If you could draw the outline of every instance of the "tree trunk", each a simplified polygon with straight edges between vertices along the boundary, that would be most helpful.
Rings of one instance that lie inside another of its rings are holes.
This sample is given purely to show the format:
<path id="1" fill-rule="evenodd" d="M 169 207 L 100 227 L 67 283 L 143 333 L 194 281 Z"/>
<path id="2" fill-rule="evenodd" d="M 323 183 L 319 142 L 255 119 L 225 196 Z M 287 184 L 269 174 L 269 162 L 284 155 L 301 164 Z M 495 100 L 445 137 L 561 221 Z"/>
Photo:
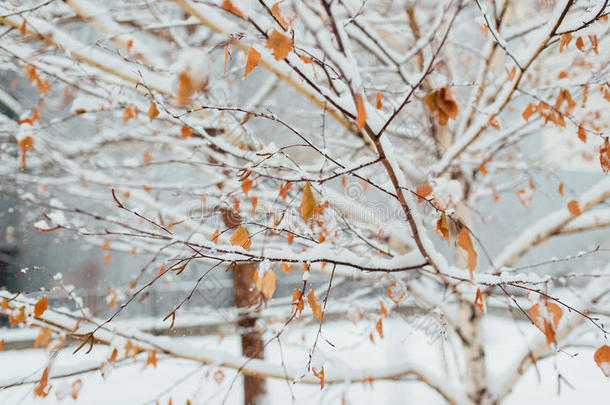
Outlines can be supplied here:
<path id="1" fill-rule="evenodd" d="M 264 359 L 264 347 L 261 333 L 256 327 L 257 316 L 251 312 L 240 312 L 238 320 L 238 325 L 241 332 L 241 338 L 242 354 L 249 358 Z M 236 307 L 243 309 L 247 308 L 256 299 L 256 295 L 252 282 L 254 273 L 256 270 L 256 264 L 239 264 L 234 268 L 233 287 L 234 302 Z M 256 376 L 244 375 L 244 405 L 256 405 L 258 399 L 262 397 L 266 392 L 264 379 Z"/>
<path id="2" fill-rule="evenodd" d="M 257 295 L 253 285 L 253 276 L 257 266 L 253 263 L 237 264 L 233 270 L 233 294 L 234 304 L 240 312 L 238 318 L 238 324 L 241 339 L 242 355 L 251 358 L 264 359 L 264 345 L 261 332 L 256 327 L 256 322 L 258 318 L 254 312 L 245 310 L 256 301 Z M 258 405 L 258 401 L 262 398 L 266 391 L 264 378 L 250 375 L 244 375 L 244 405 Z M 241 219 L 236 212 L 226 209 L 223 213 L 223 220 L 226 227 L 234 227 L 241 223 Z"/>
<path id="3" fill-rule="evenodd" d="M 492 396 L 488 386 L 488 381 L 485 350 L 483 345 L 482 334 L 482 326 L 483 312 L 473 303 L 466 301 L 462 301 L 459 305 L 460 323 L 460 327 L 463 340 L 463 346 L 465 362 L 465 372 L 467 403 L 470 405 L 488 405 L 492 403 Z"/>

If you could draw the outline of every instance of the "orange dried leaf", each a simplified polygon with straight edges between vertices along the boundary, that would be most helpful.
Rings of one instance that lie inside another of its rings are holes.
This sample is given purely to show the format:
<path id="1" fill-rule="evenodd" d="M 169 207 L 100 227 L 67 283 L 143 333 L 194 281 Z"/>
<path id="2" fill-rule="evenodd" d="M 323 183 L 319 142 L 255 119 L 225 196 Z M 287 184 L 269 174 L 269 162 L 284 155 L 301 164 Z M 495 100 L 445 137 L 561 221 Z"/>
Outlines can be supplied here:
<path id="1" fill-rule="evenodd" d="M 315 367 L 312 367 L 313 374 L 319 379 L 320 383 L 320 389 L 322 390 L 324 387 L 325 378 L 324 375 L 324 368 L 323 366 L 319 372 L 318 372 Z"/>
<path id="2" fill-rule="evenodd" d="M 224 67 L 223 74 L 226 74 L 226 69 L 230 54 L 230 44 L 228 44 L 225 46 L 224 59 Z"/>
<path id="3" fill-rule="evenodd" d="M 585 52 L 584 47 L 584 42 L 582 38 L 583 37 L 578 37 L 575 43 L 579 51 L 584 52 Z"/>
<path id="4" fill-rule="evenodd" d="M 577 134 L 578 134 L 578 138 L 584 143 L 588 142 L 587 141 L 587 136 L 586 132 L 582 123 L 580 125 L 579 123 Z"/>
<path id="5" fill-rule="evenodd" d="M 313 315 L 314 320 L 322 320 L 322 311 L 321 307 L 317 302 L 314 291 L 313 287 L 312 287 L 309 292 L 307 296 L 307 298 L 310 308 L 312 309 Z"/>
<path id="6" fill-rule="evenodd" d="M 542 301 L 535 304 L 529 309 L 529 314 L 532 321 L 545 335 L 547 339 L 547 344 L 550 345 L 556 343 L 555 334 L 560 320 L 562 316 L 562 310 L 557 304 L 547 301 Z"/>
<path id="7" fill-rule="evenodd" d="M 258 204 L 258 199 L 256 196 L 252 196 L 250 199 L 251 203 L 251 213 L 254 215 L 256 213 L 256 209 Z"/>
<path id="8" fill-rule="evenodd" d="M 480 288 L 477 288 L 474 304 L 478 306 L 481 311 L 485 311 L 485 308 L 483 299 L 482 294 L 480 290 Z"/>
<path id="9" fill-rule="evenodd" d="M 152 100 L 150 103 L 150 106 L 147 113 L 147 114 L 151 122 L 159 115 L 159 111 L 156 105 Z"/>
<path id="10" fill-rule="evenodd" d="M 253 183 L 251 179 L 249 178 L 245 178 L 241 183 L 241 188 L 244 193 L 245 194 L 247 195 L 249 191 L 252 187 Z"/>
<path id="11" fill-rule="evenodd" d="M 558 189 L 558 193 L 562 196 L 564 196 L 564 188 L 563 183 L 560 183 Z"/>
<path id="12" fill-rule="evenodd" d="M 34 344 L 34 348 L 43 347 L 46 349 L 48 346 L 51 338 L 52 332 L 51 328 L 47 327 L 43 327 L 40 331 L 35 340 Z"/>
<path id="13" fill-rule="evenodd" d="M 443 126 L 447 124 L 449 118 L 456 120 L 458 112 L 458 108 L 457 104 L 451 95 L 448 88 L 445 87 L 428 94 L 424 99 L 424 102 L 432 114 L 436 115 L 439 125 Z"/>
<path id="14" fill-rule="evenodd" d="M 246 66 L 244 74 L 244 78 L 257 66 L 260 60 L 261 56 L 261 55 L 255 48 L 251 47 L 248 54 Z"/>
<path id="15" fill-rule="evenodd" d="M 535 104 L 531 103 L 530 103 L 523 112 L 522 115 L 522 117 L 526 120 L 524 121 L 528 121 L 531 116 L 532 115 L 537 111 L 536 106 Z"/>
<path id="16" fill-rule="evenodd" d="M 275 272 L 271 270 L 265 272 L 262 278 L 261 288 L 261 292 L 265 298 L 270 299 L 273 295 L 276 289 L 276 282 L 277 276 Z"/>
<path id="17" fill-rule="evenodd" d="M 440 238 L 448 242 L 449 244 L 449 230 L 447 218 L 445 213 L 443 213 L 439 219 L 436 224 L 436 231 Z"/>
<path id="18" fill-rule="evenodd" d="M 588 35 L 588 37 L 591 43 L 593 51 L 594 51 L 596 55 L 599 55 L 598 50 L 598 42 L 597 35 L 595 34 L 593 35 Z"/>
<path id="19" fill-rule="evenodd" d="M 356 121 L 358 129 L 358 130 L 362 130 L 366 123 L 367 117 L 366 109 L 365 108 L 362 97 L 359 93 L 357 96 L 356 94 L 356 104 L 357 114 Z"/>
<path id="20" fill-rule="evenodd" d="M 156 354 L 156 350 L 152 350 L 152 351 L 148 353 L 148 356 L 145 364 L 144 367 L 145 369 L 148 365 L 152 365 L 155 369 L 157 366 L 157 361 Z"/>
<path id="21" fill-rule="evenodd" d="M 500 126 L 496 118 L 496 114 L 492 114 L 488 122 L 490 126 L 497 130 L 500 130 Z"/>
<path id="22" fill-rule="evenodd" d="M 272 6 L 272 14 L 274 18 L 275 18 L 285 31 L 287 31 L 289 26 L 289 23 L 282 17 L 280 12 L 279 10 L 279 6 L 284 0 L 277 2 Z"/>
<path id="23" fill-rule="evenodd" d="M 304 304 L 301 291 L 297 289 L 294 289 L 293 293 L 292 302 L 294 306 L 294 310 L 299 312 L 299 313 L 303 311 L 304 307 Z"/>
<path id="24" fill-rule="evenodd" d="M 244 14 L 237 8 L 234 6 L 231 0 L 224 0 L 221 6 L 222 8 L 238 17 L 239 17 L 245 20 L 246 18 Z"/>
<path id="25" fill-rule="evenodd" d="M 79 392 L 81 391 L 83 384 L 82 380 L 80 379 L 78 379 L 72 383 L 71 388 L 71 392 L 70 396 L 71 396 L 73 400 L 77 400 Z"/>
<path id="26" fill-rule="evenodd" d="M 563 50 L 563 48 L 568 46 L 572 39 L 572 37 L 571 33 L 561 34 L 560 49 L 560 54 Z"/>
<path id="27" fill-rule="evenodd" d="M 304 221 L 308 222 L 311 217 L 312 217 L 315 205 L 315 199 L 311 190 L 309 182 L 307 182 L 304 187 L 302 200 L 300 206 L 300 214 Z"/>
<path id="28" fill-rule="evenodd" d="M 387 309 L 386 310 L 384 303 L 383 305 L 383 301 L 380 300 L 379 302 L 380 304 L 380 314 L 386 318 L 387 318 L 388 314 Z"/>
<path id="29" fill-rule="evenodd" d="M 34 309 L 34 317 L 36 318 L 40 317 L 48 308 L 48 305 L 47 296 L 42 296 L 36 303 Z"/>
<path id="30" fill-rule="evenodd" d="M 123 118 L 123 122 L 126 123 L 131 119 L 135 117 L 135 115 L 131 107 L 129 106 L 127 106 L 124 110 Z"/>
<path id="31" fill-rule="evenodd" d="M 416 188 L 416 193 L 418 196 L 418 202 L 422 202 L 425 198 L 429 196 L 433 191 L 432 187 L 427 183 L 419 184 Z"/>
<path id="32" fill-rule="evenodd" d="M 594 359 L 596 363 L 602 371 L 606 377 L 610 377 L 610 346 L 605 345 L 596 350 L 594 355 Z"/>
<path id="33" fill-rule="evenodd" d="M 290 274 L 292 270 L 294 265 L 290 264 L 290 265 L 284 262 L 280 262 L 280 269 L 287 275 L 289 275 Z"/>
<path id="34" fill-rule="evenodd" d="M 179 75 L 178 89 L 177 92 L 176 102 L 179 106 L 183 106 L 187 104 L 195 91 L 195 87 L 192 81 L 190 76 L 185 71 Z"/>
<path id="35" fill-rule="evenodd" d="M 34 389 L 33 391 L 35 397 L 40 397 L 44 398 L 44 397 L 48 396 L 49 392 L 50 392 L 51 386 L 46 386 L 49 384 L 48 383 L 49 370 L 47 366 L 44 370 L 40 380 L 38 384 Z"/>
<path id="36" fill-rule="evenodd" d="M 284 185 L 280 185 L 280 189 L 279 194 L 281 198 L 285 200 L 287 195 L 288 190 L 291 188 L 292 183 L 288 182 L 287 181 Z"/>
<path id="37" fill-rule="evenodd" d="M 406 292 L 404 288 L 396 282 L 393 282 L 388 286 L 387 293 L 388 296 L 397 306 L 402 299 L 403 299 L 406 294 Z"/>
<path id="38" fill-rule="evenodd" d="M 471 280 L 473 277 L 473 273 L 477 265 L 477 253 L 474 248 L 472 242 L 470 235 L 465 225 L 460 231 L 458 235 L 457 242 L 458 246 L 465 250 L 467 253 L 467 267 L 469 270 Z"/>
<path id="39" fill-rule="evenodd" d="M 509 71 L 507 67 L 505 67 L 505 70 L 509 79 L 509 81 L 512 81 L 514 79 L 516 72 L 516 68 L 517 67 L 513 66 L 510 71 Z"/>
<path id="40" fill-rule="evenodd" d="M 26 319 L 25 310 L 25 306 L 21 306 L 23 307 L 20 307 L 17 316 L 14 318 L 17 324 L 25 323 Z"/>
<path id="41" fill-rule="evenodd" d="M 571 215 L 575 216 L 579 216 L 582 213 L 577 200 L 572 200 L 568 202 L 567 207 Z"/>
<path id="42" fill-rule="evenodd" d="M 385 338 L 384 337 L 383 331 L 382 318 L 379 318 L 376 324 L 376 329 L 381 339 Z"/>
<path id="43" fill-rule="evenodd" d="M 22 161 L 22 168 L 26 169 L 26 154 L 29 150 L 33 148 L 33 140 L 30 136 L 26 136 L 26 137 L 18 141 L 18 144 L 22 150 L 22 155 L 21 153 Z"/>
<path id="44" fill-rule="evenodd" d="M 284 60 L 292 50 L 293 44 L 292 40 L 287 36 L 282 34 L 274 29 L 272 33 L 269 37 L 266 43 L 265 47 L 271 49 L 273 53 L 276 60 Z"/>
<path id="45" fill-rule="evenodd" d="M 225 377 L 225 373 L 220 369 L 213 374 L 214 381 L 218 384 L 221 384 Z"/>
<path id="46" fill-rule="evenodd" d="M 182 127 L 181 130 L 181 138 L 188 138 L 192 136 L 193 134 L 193 132 L 191 128 L 187 127 Z"/>
<path id="47" fill-rule="evenodd" d="M 382 107 L 382 96 L 381 92 L 378 92 L 376 95 L 376 107 L 377 109 L 381 109 Z"/>
<path id="48" fill-rule="evenodd" d="M 234 246 L 238 246 L 242 247 L 246 250 L 250 250 L 249 249 L 251 245 L 251 240 L 249 235 L 245 229 L 240 225 L 233 234 L 230 239 L 231 244 Z"/>
<path id="49" fill-rule="evenodd" d="M 604 141 L 604 145 L 600 147 L 600 164 L 602 169 L 604 173 L 607 173 L 610 169 L 610 141 L 607 137 Z"/>

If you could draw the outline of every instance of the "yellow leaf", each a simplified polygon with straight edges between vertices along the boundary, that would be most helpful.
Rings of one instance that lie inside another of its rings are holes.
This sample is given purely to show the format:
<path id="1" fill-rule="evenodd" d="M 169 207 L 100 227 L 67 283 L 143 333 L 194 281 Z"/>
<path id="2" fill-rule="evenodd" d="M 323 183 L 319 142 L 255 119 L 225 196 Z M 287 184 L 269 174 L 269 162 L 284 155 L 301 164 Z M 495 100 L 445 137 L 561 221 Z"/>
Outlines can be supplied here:
<path id="1" fill-rule="evenodd" d="M 41 316 L 47 309 L 48 308 L 47 297 L 43 295 L 38 301 L 35 305 L 34 310 L 34 317 L 37 318 Z"/>
<path id="2" fill-rule="evenodd" d="M 300 214 L 304 221 L 308 222 L 311 217 L 312 217 L 315 205 L 315 201 L 309 182 L 307 182 L 304 188 L 303 195 L 300 207 Z"/>
<path id="3" fill-rule="evenodd" d="M 233 234 L 230 239 L 231 244 L 234 246 L 238 246 L 242 247 L 248 251 L 251 245 L 251 240 L 246 230 L 240 225 Z"/>
<path id="4" fill-rule="evenodd" d="M 266 43 L 265 47 L 271 49 L 273 53 L 276 60 L 284 60 L 288 55 L 292 49 L 293 45 L 292 40 L 287 36 L 282 34 L 274 29 L 272 33 L 269 37 Z"/>

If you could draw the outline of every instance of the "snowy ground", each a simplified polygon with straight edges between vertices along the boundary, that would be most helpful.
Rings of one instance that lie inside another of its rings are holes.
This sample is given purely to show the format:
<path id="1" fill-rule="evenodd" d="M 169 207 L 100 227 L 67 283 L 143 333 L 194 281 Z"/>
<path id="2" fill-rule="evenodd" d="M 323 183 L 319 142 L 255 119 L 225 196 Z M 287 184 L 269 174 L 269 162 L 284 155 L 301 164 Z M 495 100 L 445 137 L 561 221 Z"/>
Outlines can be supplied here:
<path id="1" fill-rule="evenodd" d="M 53 389 L 46 399 L 34 399 L 32 384 L 0 390 L 0 405 L 32 404 L 83 404 L 92 405 L 167 404 L 171 398 L 173 404 L 184 404 L 188 398 L 194 404 L 241 404 L 241 380 L 230 370 L 219 371 L 217 366 L 203 366 L 187 361 L 158 357 L 157 368 L 149 366 L 143 370 L 146 354 L 141 354 L 135 363 L 132 359 L 120 361 L 104 381 L 97 367 L 111 354 L 109 348 L 99 345 L 88 356 L 82 352 L 72 355 L 73 348 L 64 349 L 52 362 L 51 374 L 72 368 L 77 364 L 95 369 L 85 374 L 51 381 Z M 434 337 L 430 331 L 414 330 L 402 319 L 389 319 L 384 325 L 385 338 L 375 344 L 371 343 L 368 336 L 372 321 L 364 319 L 357 323 L 339 322 L 324 326 L 323 333 L 336 347 L 331 347 L 321 339 L 313 364 L 323 364 L 326 369 L 346 367 L 391 367 L 405 360 L 417 364 L 423 364 L 449 381 L 455 378 L 451 373 L 443 375 L 443 365 L 447 362 L 450 371 L 454 356 L 448 343 Z M 606 404 L 609 384 L 593 360 L 593 349 L 570 348 L 538 363 L 540 382 L 535 369 L 531 368 L 504 403 L 511 405 L 530 403 L 540 405 L 572 405 L 579 402 L 589 404 Z M 372 384 L 353 384 L 328 385 L 321 392 L 319 387 L 288 384 L 284 381 L 268 380 L 269 395 L 263 404 L 289 404 L 293 395 L 295 404 L 339 404 L 344 396 L 347 404 L 395 404 L 399 403 L 444 404 L 443 399 L 420 382 L 379 381 Z M 522 351 L 524 339 L 512 321 L 488 315 L 486 329 L 490 341 L 488 363 L 492 374 L 492 381 L 501 381 L 507 368 L 514 362 L 514 355 Z M 27 349 L 0 352 L 0 384 L 5 384 L 39 376 L 49 357 L 43 350 Z M 282 350 L 287 363 L 302 365 L 304 372 L 309 353 L 302 350 L 301 328 L 294 328 L 295 332 L 286 331 L 282 336 Z M 236 353 L 238 349 L 238 338 L 209 336 L 181 338 L 192 345 Z M 279 364 L 281 360 L 278 344 L 268 345 L 267 358 Z M 71 385 L 78 377 L 82 379 L 83 387 L 76 401 L 70 397 Z M 16 334 L 26 334 L 31 331 L 0 329 L 0 338 L 10 339 Z M 542 334 L 524 323 L 519 325 L 529 339 Z M 314 328 L 306 328 L 305 340 L 309 348 L 316 334 Z M 557 392 L 557 369 L 573 388 L 563 382 L 559 396 Z M 65 398 L 57 398 L 63 391 Z"/>

